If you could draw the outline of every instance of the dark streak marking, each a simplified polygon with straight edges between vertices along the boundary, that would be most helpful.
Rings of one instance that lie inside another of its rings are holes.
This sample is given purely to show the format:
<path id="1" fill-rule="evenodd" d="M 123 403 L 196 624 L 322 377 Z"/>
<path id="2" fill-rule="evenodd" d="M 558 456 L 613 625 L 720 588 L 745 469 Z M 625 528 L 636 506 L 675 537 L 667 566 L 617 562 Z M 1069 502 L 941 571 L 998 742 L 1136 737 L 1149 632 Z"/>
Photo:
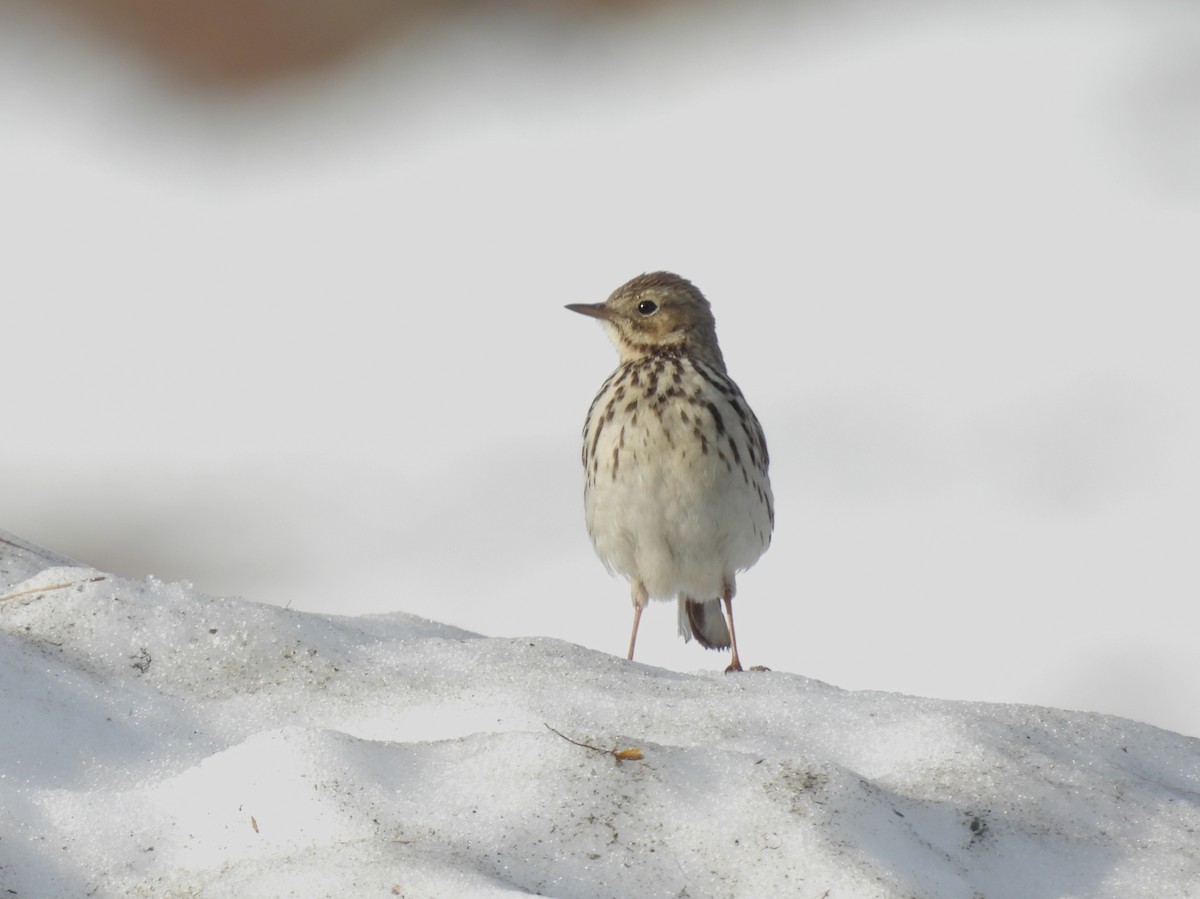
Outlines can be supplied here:
<path id="1" fill-rule="evenodd" d="M 722 436 L 726 433 L 724 423 L 721 415 L 715 404 L 708 400 L 705 404 L 710 412 L 716 426 L 718 436 Z"/>

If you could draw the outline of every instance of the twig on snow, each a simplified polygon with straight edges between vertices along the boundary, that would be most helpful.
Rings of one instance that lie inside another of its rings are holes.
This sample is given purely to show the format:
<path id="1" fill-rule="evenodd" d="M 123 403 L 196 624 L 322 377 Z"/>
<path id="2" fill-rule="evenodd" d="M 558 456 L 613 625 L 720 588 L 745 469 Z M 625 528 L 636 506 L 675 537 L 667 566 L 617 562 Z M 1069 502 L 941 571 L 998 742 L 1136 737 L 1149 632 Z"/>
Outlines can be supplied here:
<path id="1" fill-rule="evenodd" d="M 630 760 L 641 760 L 645 757 L 639 748 L 629 748 L 618 750 L 615 743 L 612 749 L 606 749 L 574 740 L 544 722 L 547 729 L 569 743 L 579 747 L 610 755 L 618 762 Z"/>
<path id="2" fill-rule="evenodd" d="M 25 595 L 39 593 L 43 593 L 89 583 L 99 582 L 107 579 L 107 575 L 100 575 L 81 580 L 60 583 L 18 591 L 0 597 L 0 602 L 5 601 Z"/>

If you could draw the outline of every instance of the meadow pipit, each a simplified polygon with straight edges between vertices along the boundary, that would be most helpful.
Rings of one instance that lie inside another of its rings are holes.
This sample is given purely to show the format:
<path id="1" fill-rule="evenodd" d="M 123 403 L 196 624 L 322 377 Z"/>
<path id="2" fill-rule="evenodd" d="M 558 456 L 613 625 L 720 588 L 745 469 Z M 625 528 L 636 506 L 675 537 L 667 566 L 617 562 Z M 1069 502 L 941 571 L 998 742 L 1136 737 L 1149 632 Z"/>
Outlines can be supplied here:
<path id="1" fill-rule="evenodd" d="M 774 520 L 766 441 L 760 425 L 736 384 L 727 376 L 709 303 L 694 285 L 673 273 L 659 272 L 638 276 L 615 291 L 603 304 L 568 304 L 567 309 L 600 319 L 620 355 L 620 364 L 602 385 L 589 410 L 583 432 L 586 524 L 598 555 L 607 568 L 631 580 L 634 614 L 628 656 L 632 661 L 641 614 L 650 599 L 677 599 L 679 630 L 686 641 L 694 636 L 704 648 L 733 648 L 729 671 L 741 671 L 732 612 L 736 573 L 752 566 L 769 546 Z"/>

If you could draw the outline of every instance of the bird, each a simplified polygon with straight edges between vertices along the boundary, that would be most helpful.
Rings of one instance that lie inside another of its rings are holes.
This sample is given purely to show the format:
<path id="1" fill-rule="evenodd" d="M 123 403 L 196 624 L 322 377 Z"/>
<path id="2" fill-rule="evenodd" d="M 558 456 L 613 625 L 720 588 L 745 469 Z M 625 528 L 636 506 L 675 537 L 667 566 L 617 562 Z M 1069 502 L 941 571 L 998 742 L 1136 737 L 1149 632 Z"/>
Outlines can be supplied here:
<path id="1" fill-rule="evenodd" d="M 741 391 L 727 373 L 709 302 L 691 282 L 672 272 L 660 271 L 637 276 L 614 291 L 603 303 L 567 304 L 567 310 L 600 320 L 617 351 L 620 364 L 602 384 L 587 413 L 583 430 L 584 506 L 587 530 L 603 566 L 629 580 L 634 613 L 627 657 L 632 662 L 641 616 L 650 600 L 677 600 L 679 635 L 710 649 L 732 649 L 728 672 L 742 671 L 733 619 L 736 574 L 754 565 L 770 545 L 774 524 L 774 501 L 768 475 L 769 457 L 764 431 Z"/>

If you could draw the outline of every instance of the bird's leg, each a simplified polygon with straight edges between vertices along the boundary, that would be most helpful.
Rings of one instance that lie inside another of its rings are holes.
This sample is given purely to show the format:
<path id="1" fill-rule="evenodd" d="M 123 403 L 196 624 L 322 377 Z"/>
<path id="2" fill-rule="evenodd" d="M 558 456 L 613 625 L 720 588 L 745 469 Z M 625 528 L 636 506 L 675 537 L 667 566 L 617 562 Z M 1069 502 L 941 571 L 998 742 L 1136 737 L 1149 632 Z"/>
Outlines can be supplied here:
<path id="1" fill-rule="evenodd" d="M 726 673 L 743 671 L 738 655 L 732 610 L 732 601 L 734 592 L 731 588 L 727 588 L 722 597 L 725 607 L 732 650 L 732 657 L 730 665 L 726 669 Z M 750 671 L 771 671 L 765 666 L 757 665 L 751 667 Z"/>
<path id="2" fill-rule="evenodd" d="M 631 662 L 634 657 L 634 652 L 638 628 L 643 607 L 635 604 L 633 622 L 627 658 Z"/>
<path id="3" fill-rule="evenodd" d="M 732 648 L 732 657 L 731 662 L 726 669 L 726 673 L 735 672 L 740 672 L 743 670 L 739 660 L 732 608 L 733 591 L 728 587 L 724 592 L 722 597 L 726 612 Z"/>
<path id="4" fill-rule="evenodd" d="M 632 584 L 632 599 L 634 607 L 634 615 L 627 659 L 633 661 L 635 644 L 642 611 L 648 602 L 648 596 L 645 586 L 641 581 L 635 580 Z"/>

